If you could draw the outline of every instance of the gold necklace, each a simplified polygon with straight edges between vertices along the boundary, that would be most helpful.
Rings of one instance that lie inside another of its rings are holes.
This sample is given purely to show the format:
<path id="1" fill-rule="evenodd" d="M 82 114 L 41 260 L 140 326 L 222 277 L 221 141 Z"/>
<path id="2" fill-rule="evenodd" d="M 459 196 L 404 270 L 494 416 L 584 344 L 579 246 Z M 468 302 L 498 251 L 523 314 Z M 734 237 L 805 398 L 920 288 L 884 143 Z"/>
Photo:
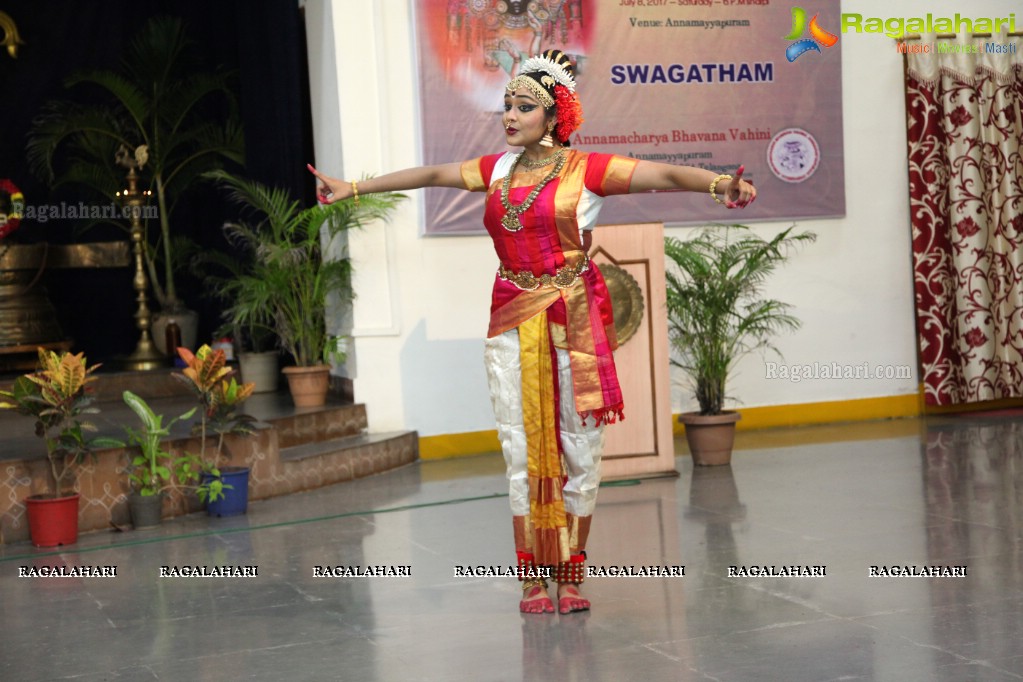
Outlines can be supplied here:
<path id="1" fill-rule="evenodd" d="M 533 189 L 522 203 L 518 205 L 511 204 L 509 198 L 511 179 L 515 169 L 521 159 L 524 152 L 520 152 L 516 157 L 511 168 L 504 178 L 500 194 L 500 199 L 506 213 L 501 222 L 504 229 L 514 233 L 524 228 L 519 217 L 528 210 L 545 186 L 558 175 L 564 166 L 566 157 L 563 152 L 558 157 L 556 164 L 549 174 L 537 185 Z"/>
<path id="2" fill-rule="evenodd" d="M 542 168 L 554 162 L 565 155 L 565 148 L 561 148 L 555 153 L 536 161 L 530 160 L 524 157 L 521 158 L 519 163 L 523 168 L 531 170 Z"/>

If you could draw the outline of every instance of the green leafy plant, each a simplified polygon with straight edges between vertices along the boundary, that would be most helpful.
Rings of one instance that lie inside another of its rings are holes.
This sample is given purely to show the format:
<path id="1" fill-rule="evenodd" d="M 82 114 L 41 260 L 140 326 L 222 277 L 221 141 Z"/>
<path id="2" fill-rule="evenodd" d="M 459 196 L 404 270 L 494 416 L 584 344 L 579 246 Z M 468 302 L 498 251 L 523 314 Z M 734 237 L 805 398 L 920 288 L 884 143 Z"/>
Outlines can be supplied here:
<path id="1" fill-rule="evenodd" d="M 0 408 L 11 409 L 35 419 L 35 432 L 46 444 L 52 496 L 59 497 L 73 494 L 75 469 L 97 448 L 120 446 L 120 441 L 103 437 L 90 438 L 87 434 L 96 431 L 96 427 L 83 416 L 97 414 L 100 410 L 94 406 L 95 397 L 89 384 L 95 380 L 93 373 L 100 365 L 89 366 L 83 354 L 59 353 L 38 348 L 38 371 L 16 378 L 11 391 L 0 391 Z"/>
<path id="2" fill-rule="evenodd" d="M 404 194 L 382 193 L 361 196 L 358 206 L 352 199 L 303 209 L 284 189 L 268 187 L 221 171 L 210 175 L 227 187 L 231 198 L 254 214 L 257 223 L 232 223 L 225 226 L 225 234 L 240 253 L 237 261 L 215 255 L 211 258 L 227 269 L 229 276 L 209 278 L 208 284 L 228 306 L 225 314 L 230 325 L 273 330 L 283 349 L 293 356 L 297 365 L 304 367 L 343 361 L 338 337 L 328 332 L 326 322 L 328 295 L 350 300 L 354 295 L 351 284 L 351 262 L 347 259 L 325 258 L 324 244 L 347 230 L 377 219 L 387 219 Z"/>
<path id="3" fill-rule="evenodd" d="M 221 464 L 226 436 L 232 434 L 244 435 L 253 433 L 254 418 L 240 411 L 242 403 L 253 393 L 254 385 L 250 381 L 240 385 L 232 375 L 233 370 L 226 366 L 226 357 L 223 350 L 214 350 L 204 344 L 194 354 L 186 348 L 178 348 L 178 354 L 187 366 L 179 373 L 173 373 L 174 377 L 189 387 L 199 404 L 200 422 L 193 426 L 193 433 L 200 436 L 200 452 L 197 461 L 184 462 L 183 473 L 198 478 L 204 473 L 209 475 L 208 480 L 198 486 L 197 492 L 201 501 L 214 501 L 222 497 L 225 486 L 221 478 Z M 215 448 L 207 450 L 207 441 L 210 434 L 218 436 Z"/>
<path id="4" fill-rule="evenodd" d="M 164 448 L 162 440 L 169 436 L 171 427 L 180 420 L 190 419 L 198 408 L 193 408 L 163 425 L 163 415 L 156 414 L 143 398 L 127 390 L 123 394 L 123 399 L 140 420 L 141 428 L 125 427 L 128 437 L 128 445 L 138 448 L 138 454 L 131 459 L 128 475 L 134 489 L 140 496 L 150 496 L 159 494 L 173 484 L 188 484 L 192 479 L 193 457 L 187 454 L 175 457 L 170 451 Z"/>
<path id="5" fill-rule="evenodd" d="M 682 369 L 691 381 L 702 416 L 722 413 L 727 381 L 738 359 L 757 349 L 777 350 L 771 343 L 777 333 L 798 329 L 800 322 L 789 312 L 790 306 L 777 300 L 763 298 L 762 289 L 767 278 L 786 260 L 791 248 L 816 239 L 813 233 L 792 234 L 794 225 L 769 240 L 762 239 L 745 226 L 732 225 L 705 229 L 691 240 L 665 239 L 665 250 L 669 266 L 666 274 L 669 335 L 673 351 L 672 364 Z"/>
<path id="6" fill-rule="evenodd" d="M 147 232 L 145 261 L 154 293 L 164 312 L 174 312 L 182 307 L 174 280 L 188 250 L 189 241 L 173 230 L 172 214 L 181 196 L 208 172 L 226 162 L 244 163 L 244 137 L 228 72 L 199 70 L 180 18 L 152 18 L 130 44 L 119 70 L 93 70 L 76 73 L 65 80 L 64 87 L 82 90 L 91 85 L 102 97 L 93 104 L 74 100 L 51 101 L 34 121 L 27 149 L 28 159 L 35 174 L 55 187 L 66 184 L 84 186 L 110 202 L 117 191 L 124 187 L 124 169 L 115 166 L 115 156 L 122 165 L 139 167 L 143 185 L 154 195 L 158 210 L 156 230 L 147 215 L 144 222 Z"/>

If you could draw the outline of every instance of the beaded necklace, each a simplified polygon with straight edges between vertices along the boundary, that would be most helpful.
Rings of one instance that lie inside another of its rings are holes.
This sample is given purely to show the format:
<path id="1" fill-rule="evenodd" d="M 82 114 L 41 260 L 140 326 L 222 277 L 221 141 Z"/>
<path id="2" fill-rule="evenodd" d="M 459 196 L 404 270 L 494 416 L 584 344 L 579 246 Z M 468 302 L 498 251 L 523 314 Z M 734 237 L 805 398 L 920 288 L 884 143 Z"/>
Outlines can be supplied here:
<path id="1" fill-rule="evenodd" d="M 523 168 L 530 170 L 535 170 L 546 166 L 565 155 L 565 149 L 561 148 L 555 153 L 536 161 L 530 160 L 521 155 L 519 163 Z"/>
<path id="2" fill-rule="evenodd" d="M 566 157 L 563 149 L 549 158 L 558 157 L 555 166 L 541 182 L 537 184 L 522 203 L 518 205 L 511 204 L 509 197 L 512 176 L 524 153 L 520 152 L 515 158 L 511 168 L 504 178 L 500 194 L 500 199 L 506 213 L 501 222 L 504 229 L 510 232 L 520 231 L 523 227 L 519 217 L 530 208 L 540 193 L 548 183 L 558 176 L 564 166 Z"/>

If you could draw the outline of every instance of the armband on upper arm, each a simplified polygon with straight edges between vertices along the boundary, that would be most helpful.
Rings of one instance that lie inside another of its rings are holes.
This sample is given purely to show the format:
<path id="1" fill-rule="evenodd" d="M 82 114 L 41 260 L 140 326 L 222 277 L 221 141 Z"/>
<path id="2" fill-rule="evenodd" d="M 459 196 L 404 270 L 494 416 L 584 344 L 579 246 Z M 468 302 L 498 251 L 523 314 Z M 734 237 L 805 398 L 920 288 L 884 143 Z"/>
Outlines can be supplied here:
<path id="1" fill-rule="evenodd" d="M 467 190 L 472 191 L 482 191 L 486 189 L 486 185 L 484 184 L 479 159 L 464 161 L 461 165 L 460 170 L 461 176 Z"/>
<path id="2" fill-rule="evenodd" d="M 603 196 L 607 196 L 619 194 L 627 194 L 630 190 L 631 180 L 637 164 L 636 159 L 615 156 L 608 162 L 602 183 Z"/>

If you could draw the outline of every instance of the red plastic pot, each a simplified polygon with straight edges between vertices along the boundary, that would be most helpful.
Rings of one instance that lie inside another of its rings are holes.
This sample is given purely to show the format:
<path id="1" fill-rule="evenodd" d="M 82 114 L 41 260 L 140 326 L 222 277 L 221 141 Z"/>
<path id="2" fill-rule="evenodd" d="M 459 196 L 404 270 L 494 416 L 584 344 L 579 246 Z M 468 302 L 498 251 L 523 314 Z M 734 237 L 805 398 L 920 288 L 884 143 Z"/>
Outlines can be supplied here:
<path id="1" fill-rule="evenodd" d="M 72 496 L 54 498 L 43 496 L 32 496 L 25 500 L 32 544 L 38 547 L 52 547 L 77 543 L 78 532 L 78 512 L 80 495 L 76 493 Z"/>

